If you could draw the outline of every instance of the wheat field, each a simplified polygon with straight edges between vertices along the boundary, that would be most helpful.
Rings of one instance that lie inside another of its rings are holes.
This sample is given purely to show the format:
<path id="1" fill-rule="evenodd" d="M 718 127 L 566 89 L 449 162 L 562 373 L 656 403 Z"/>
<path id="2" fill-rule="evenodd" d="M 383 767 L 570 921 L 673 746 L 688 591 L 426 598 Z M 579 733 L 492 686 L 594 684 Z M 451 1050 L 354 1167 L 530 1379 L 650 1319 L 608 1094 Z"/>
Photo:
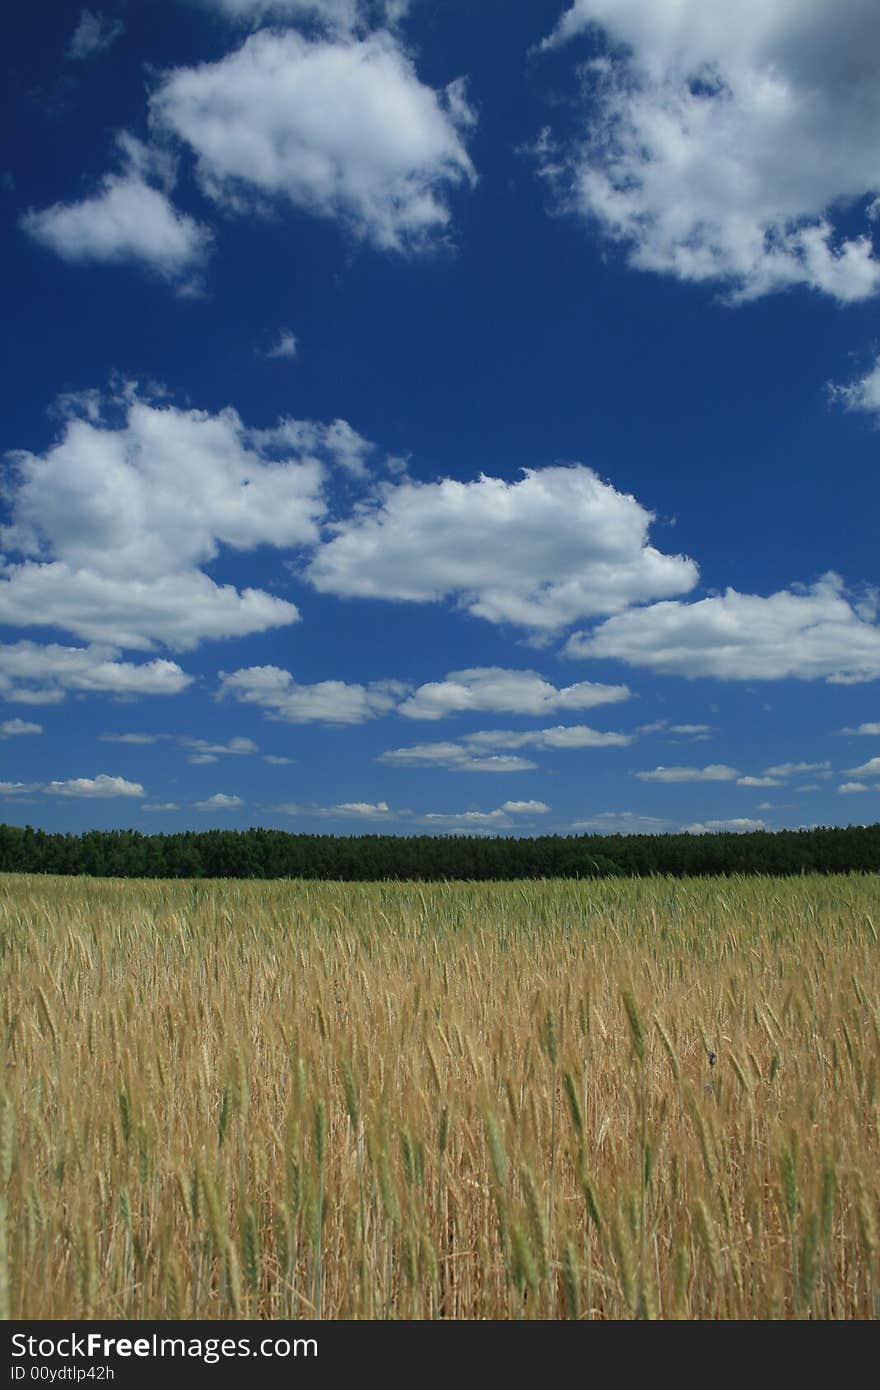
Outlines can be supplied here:
<path id="1" fill-rule="evenodd" d="M 880 1008 L 880 879 L 875 877 L 426 884 L 105 881 L 11 876 L 1 877 L 2 1069 L 0 1088 L 0 1313 L 17 1318 L 862 1318 L 880 1315 L 878 1228 Z"/>

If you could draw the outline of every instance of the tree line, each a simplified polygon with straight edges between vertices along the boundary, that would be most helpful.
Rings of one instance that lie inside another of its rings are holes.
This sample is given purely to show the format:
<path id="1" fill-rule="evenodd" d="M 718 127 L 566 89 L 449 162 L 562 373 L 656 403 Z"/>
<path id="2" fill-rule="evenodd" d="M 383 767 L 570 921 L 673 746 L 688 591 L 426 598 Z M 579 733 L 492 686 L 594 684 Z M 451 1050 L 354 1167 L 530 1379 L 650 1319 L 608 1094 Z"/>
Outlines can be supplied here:
<path id="1" fill-rule="evenodd" d="M 88 831 L 78 835 L 3 824 L 0 828 L 0 871 L 141 878 L 288 878 L 342 880 L 498 880 L 528 878 L 631 876 L 880 872 L 880 824 L 742 833 L 635 835 L 550 835 L 528 838 L 474 836 L 310 835 L 256 827 L 244 831 L 218 830 L 147 835 L 135 830 Z"/>

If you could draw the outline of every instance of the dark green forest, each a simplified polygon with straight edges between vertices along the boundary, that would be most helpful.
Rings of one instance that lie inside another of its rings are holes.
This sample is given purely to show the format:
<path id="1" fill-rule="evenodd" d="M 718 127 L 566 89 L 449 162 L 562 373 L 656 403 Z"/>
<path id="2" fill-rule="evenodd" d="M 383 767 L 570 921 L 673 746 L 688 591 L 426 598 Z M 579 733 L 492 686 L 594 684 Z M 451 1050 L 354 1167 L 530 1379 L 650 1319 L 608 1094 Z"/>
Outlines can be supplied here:
<path id="1" fill-rule="evenodd" d="M 90 831 L 79 835 L 46 832 L 29 826 L 0 825 L 0 871 L 144 878 L 288 878 L 342 880 L 494 880 L 614 876 L 837 873 L 880 872 L 880 824 L 859 826 L 706 834 L 540 836 L 532 838 L 469 836 L 309 835 L 259 828 L 147 835 L 134 830 Z"/>

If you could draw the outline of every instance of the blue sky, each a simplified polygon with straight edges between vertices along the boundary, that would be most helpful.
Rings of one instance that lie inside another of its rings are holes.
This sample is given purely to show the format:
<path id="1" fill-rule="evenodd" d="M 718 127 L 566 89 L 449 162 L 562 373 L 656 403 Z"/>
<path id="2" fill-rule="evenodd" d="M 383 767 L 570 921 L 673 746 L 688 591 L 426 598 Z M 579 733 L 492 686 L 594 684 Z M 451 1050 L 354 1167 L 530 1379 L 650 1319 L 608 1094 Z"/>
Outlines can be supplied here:
<path id="1" fill-rule="evenodd" d="M 845 824 L 880 820 L 880 721 L 876 487 L 880 406 L 880 16 L 871 0 L 600 0 L 514 5 L 501 0 L 111 0 L 90 10 L 73 3 L 17 8 L 6 19 L 0 188 L 6 401 L 0 498 L 0 819 L 54 829 L 278 826 L 289 830 L 520 833 Z"/>

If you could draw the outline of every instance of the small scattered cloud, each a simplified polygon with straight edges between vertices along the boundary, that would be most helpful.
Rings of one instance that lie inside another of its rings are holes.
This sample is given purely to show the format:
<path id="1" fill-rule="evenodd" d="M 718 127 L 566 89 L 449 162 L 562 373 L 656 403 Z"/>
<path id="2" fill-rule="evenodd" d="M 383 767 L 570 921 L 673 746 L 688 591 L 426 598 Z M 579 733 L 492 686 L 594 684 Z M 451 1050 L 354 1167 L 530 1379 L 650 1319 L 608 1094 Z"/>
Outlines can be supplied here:
<path id="1" fill-rule="evenodd" d="M 194 292 L 194 278 L 202 268 L 213 240 L 209 229 L 173 206 L 169 194 L 174 182 L 173 169 L 166 157 L 126 133 L 117 137 L 123 164 L 122 172 L 105 175 L 95 193 L 77 202 L 55 204 L 42 210 L 29 210 L 20 218 L 23 230 L 46 249 L 72 264 L 140 264 L 186 293 Z"/>
<path id="2" fill-rule="evenodd" d="M 712 764 L 702 768 L 687 766 L 673 766 L 669 767 L 659 766 L 653 770 L 636 772 L 635 776 L 643 781 L 665 783 L 727 782 L 738 780 L 741 775 L 736 769 L 723 764 Z"/>
<path id="3" fill-rule="evenodd" d="M 816 762 L 803 761 L 799 762 L 788 762 L 770 766 L 764 769 L 764 774 L 768 776 L 783 779 L 793 776 L 812 772 L 821 775 L 830 774 L 831 764 L 828 760 Z"/>
<path id="4" fill-rule="evenodd" d="M 265 351 L 264 356 L 268 359 L 292 359 L 296 357 L 298 350 L 298 340 L 294 333 L 288 328 L 281 328 L 276 336 L 274 343 Z"/>
<path id="5" fill-rule="evenodd" d="M 68 45 L 67 57 L 75 61 L 83 61 L 109 49 L 124 32 L 124 24 L 119 20 L 88 9 L 83 9 Z"/>
<path id="6" fill-rule="evenodd" d="M 631 834 L 658 834 L 670 832 L 675 828 L 672 822 L 662 818 L 653 817 L 630 811 L 620 812 L 600 812 L 591 817 L 574 821 L 570 827 L 573 832 L 604 835 Z"/>
<path id="7" fill-rule="evenodd" d="M 392 711 L 408 687 L 394 680 L 373 682 L 365 685 L 334 680 L 301 685 L 290 672 L 275 666 L 241 668 L 232 673 L 221 672 L 218 699 L 227 697 L 261 708 L 268 718 L 292 723 L 359 724 Z"/>
<path id="8" fill-rule="evenodd" d="M 194 803 L 195 808 L 202 811 L 228 810 L 235 809 L 244 805 L 242 798 L 236 795 L 219 792 L 203 800 Z"/>
<path id="9" fill-rule="evenodd" d="M 742 776 L 737 779 L 737 785 L 748 787 L 759 788 L 769 787 L 781 785 L 780 779 L 770 776 Z"/>
<path id="10" fill-rule="evenodd" d="M 724 820 L 710 820 L 682 826 L 683 833 L 698 834 L 725 832 L 745 833 L 767 829 L 766 822 L 760 819 L 739 818 Z"/>
<path id="11" fill-rule="evenodd" d="M 880 756 L 875 756 L 864 763 L 856 767 L 844 770 L 850 774 L 857 777 L 871 776 L 872 777 L 880 777 Z"/>
<path id="12" fill-rule="evenodd" d="M 478 751 L 465 745 L 451 742 L 417 744 L 408 747 L 389 750 L 379 756 L 378 761 L 391 766 L 417 768 L 436 768 L 457 772 L 515 773 L 534 770 L 537 765 L 533 762 L 517 756 L 501 755 L 480 755 Z"/>
<path id="13" fill-rule="evenodd" d="M 128 797 L 142 798 L 146 795 L 143 786 L 138 782 L 129 781 L 122 777 L 100 774 L 93 778 L 78 778 L 52 781 L 45 785 L 44 789 L 47 794 L 66 797 L 99 798 Z"/>
<path id="14" fill-rule="evenodd" d="M 845 727 L 835 732 L 843 735 L 880 737 L 880 722 L 865 722 L 855 727 Z"/>
<path id="15" fill-rule="evenodd" d="M 461 713 L 478 712 L 510 713 L 537 716 L 550 714 L 558 710 L 585 709 L 630 699 L 628 686 L 584 682 L 558 688 L 534 670 L 513 670 L 497 667 L 478 667 L 451 672 L 441 681 L 422 684 L 399 706 L 398 713 L 413 720 L 437 720 Z"/>
<path id="16" fill-rule="evenodd" d="M 857 781 L 849 781 L 841 784 L 838 788 L 838 794 L 848 794 L 868 792 L 870 789 L 867 785 Z"/>
<path id="17" fill-rule="evenodd" d="M 39 724 L 16 718 L 0 722 L 0 739 L 6 739 L 12 737 L 38 735 L 43 733 L 43 727 Z"/>

